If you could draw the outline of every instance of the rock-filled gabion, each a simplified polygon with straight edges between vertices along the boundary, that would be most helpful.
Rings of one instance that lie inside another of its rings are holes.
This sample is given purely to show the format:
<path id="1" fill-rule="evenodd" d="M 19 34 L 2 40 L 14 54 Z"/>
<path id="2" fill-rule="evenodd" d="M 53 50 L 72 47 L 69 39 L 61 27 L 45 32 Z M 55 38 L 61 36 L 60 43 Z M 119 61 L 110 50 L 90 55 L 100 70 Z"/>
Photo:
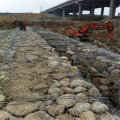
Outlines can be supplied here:
<path id="1" fill-rule="evenodd" d="M 78 66 L 71 66 L 70 62 L 66 56 L 60 56 L 56 53 L 52 47 L 48 46 L 47 42 L 40 37 L 36 32 L 33 32 L 30 28 L 25 32 L 19 30 L 16 34 L 17 29 L 16 31 L 5 39 L 11 39 L 15 34 L 16 36 L 14 46 L 10 49 L 9 54 L 5 60 L 5 64 L 0 68 L 0 83 L 1 81 L 0 88 L 0 120 L 42 120 L 104 120 L 102 119 L 109 120 L 119 120 L 120 118 L 109 113 L 109 106 L 99 99 L 97 99 L 102 97 L 98 88 L 97 88 L 91 83 L 85 80 L 82 75 L 80 77 L 78 74 Z M 106 80 L 103 83 L 103 78 L 99 81 L 103 84 L 100 87 L 101 91 L 108 90 L 107 85 L 111 84 Z M 89 68 L 88 70 L 96 74 L 97 69 Z M 70 50 L 67 54 L 74 54 Z M 105 87 L 101 87 L 104 85 Z M 14 50 L 14 55 L 13 53 Z"/>

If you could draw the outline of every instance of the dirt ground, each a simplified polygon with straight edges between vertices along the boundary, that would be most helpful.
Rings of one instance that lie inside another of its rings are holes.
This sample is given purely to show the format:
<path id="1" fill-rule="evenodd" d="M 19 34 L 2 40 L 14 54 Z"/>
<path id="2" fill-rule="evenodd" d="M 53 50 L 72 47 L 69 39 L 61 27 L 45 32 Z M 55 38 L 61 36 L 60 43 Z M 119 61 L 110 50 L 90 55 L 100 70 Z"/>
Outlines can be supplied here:
<path id="1" fill-rule="evenodd" d="M 0 29 L 13 29 L 17 27 L 19 27 L 19 22 L 20 20 L 27 21 L 27 26 L 32 26 L 43 27 L 48 29 L 54 32 L 64 35 L 66 35 L 66 30 L 73 29 L 80 29 L 86 25 L 92 23 L 94 23 L 94 21 L 73 21 L 65 19 L 63 19 L 59 17 L 52 15 L 36 14 L 30 13 L 28 14 L 18 14 L 12 15 L 0 16 Z M 120 22 L 119 18 L 113 19 L 112 19 L 108 17 L 98 22 L 103 22 L 112 21 L 114 25 L 115 30 L 115 34 L 117 39 L 116 45 L 112 45 L 111 47 L 110 41 L 110 37 L 109 37 L 107 29 L 94 29 L 92 35 L 92 41 L 88 41 L 86 42 L 97 46 L 102 48 L 109 49 L 115 52 L 120 53 L 120 33 Z M 10 18 L 12 19 L 7 19 Z"/>

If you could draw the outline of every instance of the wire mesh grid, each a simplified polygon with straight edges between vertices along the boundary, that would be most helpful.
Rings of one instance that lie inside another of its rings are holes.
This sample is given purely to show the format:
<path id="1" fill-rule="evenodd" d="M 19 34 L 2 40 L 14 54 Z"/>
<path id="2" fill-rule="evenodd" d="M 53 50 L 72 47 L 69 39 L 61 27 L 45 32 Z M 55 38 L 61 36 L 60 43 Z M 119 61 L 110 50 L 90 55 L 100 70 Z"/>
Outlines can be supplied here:
<path id="1" fill-rule="evenodd" d="M 117 116 L 114 116 L 116 109 L 113 109 L 109 102 L 107 97 L 103 97 L 95 86 L 91 84 L 89 74 L 86 79 L 82 77 L 82 72 L 80 76 L 77 67 L 71 65 L 67 57 L 61 57 L 56 53 L 52 47 L 48 46 L 48 44 L 35 33 L 30 31 L 25 33 L 19 31 L 15 33 L 14 40 L 12 40 L 7 52 L 7 48 L 0 61 L 2 61 L 0 71 L 1 71 L 0 76 L 0 91 L 1 99 L 0 106 L 1 110 L 0 112 L 1 116 L 0 116 L 2 120 L 13 120 L 20 119 L 27 120 L 25 119 L 34 120 L 51 120 L 58 119 L 75 120 L 84 119 L 84 117 L 89 120 L 90 116 L 94 119 L 102 119 L 106 116 L 112 120 L 116 119 Z M 100 107 L 101 106 L 98 110 L 98 103 Z M 107 113 L 108 111 L 112 114 Z M 97 108 L 96 106 L 97 103 Z M 108 109 L 109 106 L 109 111 Z M 63 42 L 62 43 L 63 46 Z"/>

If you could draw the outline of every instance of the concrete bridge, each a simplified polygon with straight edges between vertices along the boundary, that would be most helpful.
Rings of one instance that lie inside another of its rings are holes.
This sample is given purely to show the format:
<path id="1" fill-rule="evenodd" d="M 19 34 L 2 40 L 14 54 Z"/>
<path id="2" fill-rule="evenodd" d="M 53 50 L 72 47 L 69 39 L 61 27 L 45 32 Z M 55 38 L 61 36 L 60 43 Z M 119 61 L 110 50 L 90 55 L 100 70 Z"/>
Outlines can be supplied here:
<path id="1" fill-rule="evenodd" d="M 69 0 L 67 1 L 62 3 L 46 10 L 41 13 L 43 13 L 52 14 L 60 16 L 63 16 L 64 17 L 69 15 L 69 13 L 73 13 L 73 15 L 78 15 L 78 17 L 82 17 L 82 11 L 85 10 L 90 11 L 90 16 L 93 17 L 94 17 L 94 12 L 96 8 L 102 8 L 101 11 L 101 17 L 103 17 L 104 9 L 104 7 L 110 7 L 109 15 L 110 17 L 114 17 L 115 15 L 115 11 L 118 6 L 119 8 L 120 2 L 119 0 Z"/>

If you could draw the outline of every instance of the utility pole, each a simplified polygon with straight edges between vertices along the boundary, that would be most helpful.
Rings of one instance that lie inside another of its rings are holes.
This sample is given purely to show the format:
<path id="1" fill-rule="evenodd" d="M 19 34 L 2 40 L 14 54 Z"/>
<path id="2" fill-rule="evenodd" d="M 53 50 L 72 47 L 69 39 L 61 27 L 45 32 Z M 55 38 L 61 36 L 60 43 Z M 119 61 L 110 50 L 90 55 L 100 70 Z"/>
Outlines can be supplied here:
<path id="1" fill-rule="evenodd" d="M 40 6 L 40 13 L 42 13 L 42 6 Z"/>

